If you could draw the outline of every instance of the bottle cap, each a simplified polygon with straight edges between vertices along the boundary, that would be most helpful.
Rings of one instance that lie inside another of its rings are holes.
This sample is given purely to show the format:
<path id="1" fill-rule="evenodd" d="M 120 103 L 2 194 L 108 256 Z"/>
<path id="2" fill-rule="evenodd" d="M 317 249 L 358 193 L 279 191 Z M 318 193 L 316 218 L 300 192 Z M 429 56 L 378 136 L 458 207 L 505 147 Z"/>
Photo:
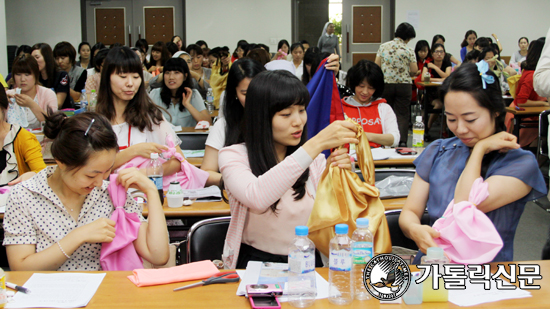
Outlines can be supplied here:
<path id="1" fill-rule="evenodd" d="M 91 90 L 92 94 L 93 93 L 97 91 L 94 89 Z"/>
<path id="2" fill-rule="evenodd" d="M 81 93 L 85 94 L 83 93 L 86 93 L 86 89 L 82 89 L 81 92 Z"/>
<path id="3" fill-rule="evenodd" d="M 335 226 L 335 230 L 336 234 L 347 234 L 348 232 L 348 225 L 346 224 L 338 224 Z"/>
<path id="4" fill-rule="evenodd" d="M 178 185 L 181 183 L 178 181 L 174 181 L 170 182 L 171 186 L 173 183 L 174 185 Z"/>
<path id="5" fill-rule="evenodd" d="M 442 248 L 438 247 L 429 247 L 427 250 L 427 254 L 426 256 L 430 259 L 443 259 L 444 257 L 444 251 Z"/>
<path id="6" fill-rule="evenodd" d="M 422 122 L 422 116 L 416 116 L 416 122 Z"/>
<path id="7" fill-rule="evenodd" d="M 212 88 L 208 88 L 208 91 L 212 91 Z"/>
<path id="8" fill-rule="evenodd" d="M 356 224 L 359 229 L 359 227 L 364 228 L 368 228 L 369 224 L 369 219 L 367 218 L 359 218 L 356 220 Z"/>
<path id="9" fill-rule="evenodd" d="M 296 226 L 295 228 L 295 232 L 296 236 L 307 236 L 309 230 L 307 226 Z"/>
<path id="10" fill-rule="evenodd" d="M 159 154 L 157 153 L 151 153 L 150 158 L 153 159 L 158 159 L 159 158 Z"/>

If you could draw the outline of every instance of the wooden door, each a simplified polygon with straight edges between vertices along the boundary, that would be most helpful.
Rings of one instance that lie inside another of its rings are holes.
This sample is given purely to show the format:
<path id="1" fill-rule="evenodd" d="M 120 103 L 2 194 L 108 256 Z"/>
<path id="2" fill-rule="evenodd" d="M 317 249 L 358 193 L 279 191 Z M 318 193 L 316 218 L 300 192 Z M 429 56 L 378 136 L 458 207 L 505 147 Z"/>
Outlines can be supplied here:
<path id="1" fill-rule="evenodd" d="M 96 42 L 101 42 L 106 45 L 111 45 L 115 43 L 126 45 L 125 24 L 126 26 L 125 8 L 95 8 L 95 28 Z"/>
<path id="2" fill-rule="evenodd" d="M 151 45 L 158 41 L 169 42 L 174 35 L 174 7 L 143 7 L 144 15 L 145 37 Z"/>

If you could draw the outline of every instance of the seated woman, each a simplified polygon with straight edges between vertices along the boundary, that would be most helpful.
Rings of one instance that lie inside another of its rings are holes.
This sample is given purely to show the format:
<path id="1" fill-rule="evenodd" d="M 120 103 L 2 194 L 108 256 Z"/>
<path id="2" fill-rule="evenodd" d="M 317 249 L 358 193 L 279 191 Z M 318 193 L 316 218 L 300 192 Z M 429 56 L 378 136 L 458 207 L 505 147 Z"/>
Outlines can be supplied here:
<path id="1" fill-rule="evenodd" d="M 499 82 L 483 82 L 476 64 L 464 63 L 445 80 L 440 90 L 440 99 L 444 102 L 448 127 L 457 136 L 453 138 L 437 140 L 430 144 L 414 162 L 416 166 L 416 172 L 410 192 L 399 219 L 400 226 L 405 235 L 415 241 L 421 252 L 415 259 L 414 263 L 419 264 L 421 254 L 426 253 L 427 248 L 436 246 L 434 239 L 440 234 L 431 227 L 436 220 L 441 217 L 452 200 L 456 203 L 468 200 L 472 183 L 481 176 L 488 185 L 489 196 L 476 207 L 488 216 L 501 236 L 504 245 L 493 261 L 512 261 L 514 236 L 518 223 L 527 201 L 546 195 L 546 186 L 534 155 L 530 152 L 520 149 L 514 136 L 505 132 L 504 120 L 505 110 Z M 427 208 L 430 219 L 430 225 L 421 225 L 420 219 Z M 486 73 L 496 79 L 493 72 Z"/>
<path id="2" fill-rule="evenodd" d="M 136 53 L 127 47 L 116 47 L 110 50 L 104 62 L 96 111 L 109 119 L 117 137 L 118 145 L 121 151 L 117 154 L 113 169 L 117 168 L 136 157 L 150 158 L 151 153 L 160 153 L 168 148 L 166 144 L 166 136 L 171 136 L 176 146 L 176 150 L 184 157 L 179 146 L 181 141 L 163 116 L 161 110 L 147 95 L 142 75 L 142 65 Z M 181 170 L 181 162 L 175 158 L 173 158 L 163 164 L 164 175 L 172 175 Z"/>
<path id="3" fill-rule="evenodd" d="M 60 42 L 54 47 L 53 54 L 59 68 L 64 71 L 68 72 L 70 84 L 70 96 L 74 103 L 80 99 L 82 89 L 84 89 L 87 77 L 87 71 L 83 68 L 75 65 L 76 63 L 76 51 L 72 45 L 68 42 Z"/>
<path id="4" fill-rule="evenodd" d="M 167 48 L 165 43 L 161 41 L 157 41 L 152 47 L 151 52 L 151 60 L 149 63 L 148 72 L 155 76 L 163 72 L 163 67 L 166 61 L 171 58 L 171 56 Z"/>
<path id="5" fill-rule="evenodd" d="M 302 43 L 296 43 L 292 44 L 290 49 L 292 58 L 292 63 L 294 64 L 296 77 L 301 80 L 303 73 L 304 47 L 300 44 Z"/>
<path id="6" fill-rule="evenodd" d="M 181 51 L 183 48 L 183 42 L 180 36 L 179 35 L 175 35 L 174 37 L 173 35 L 171 42 L 177 45 L 178 51 Z"/>
<path id="7" fill-rule="evenodd" d="M 75 65 L 87 69 L 92 66 L 91 65 L 91 60 L 90 56 L 91 52 L 91 47 L 89 43 L 87 42 L 81 42 L 78 47 L 79 61 L 76 61 Z"/>
<path id="8" fill-rule="evenodd" d="M 38 64 L 40 75 L 39 81 L 41 85 L 49 89 L 53 89 L 56 94 L 57 98 L 58 109 L 71 108 L 70 95 L 70 83 L 68 73 L 65 71 L 58 70 L 51 47 L 45 43 L 38 43 L 33 46 L 31 55 L 33 56 Z"/>
<path id="9" fill-rule="evenodd" d="M 432 42 L 432 46 L 436 45 L 437 44 L 445 45 L 445 40 L 444 36 L 440 34 L 436 34 L 433 38 Z M 450 53 L 446 53 L 445 56 L 445 60 L 449 61 L 455 65 L 459 66 L 461 63 L 461 61 L 456 58 L 451 54 Z"/>
<path id="10" fill-rule="evenodd" d="M 22 90 L 18 95 L 15 88 L 7 91 L 8 97 L 15 99 L 15 103 L 26 108 L 26 116 L 28 124 L 28 128 L 33 129 L 40 128 L 43 121 L 45 120 L 44 115 L 48 109 L 55 111 L 57 110 L 57 99 L 55 93 L 50 89 L 40 86 L 39 81 L 39 67 L 34 57 L 28 54 L 24 54 L 16 59 L 12 68 L 12 73 L 15 87 Z M 12 122 L 10 118 L 8 121 Z"/>
<path id="11" fill-rule="evenodd" d="M 433 62 L 425 64 L 422 70 L 422 76 L 425 76 L 429 71 L 431 78 L 431 82 L 443 82 L 450 74 L 452 69 L 452 65 L 450 60 L 446 59 L 446 54 L 444 46 L 441 44 L 435 44 L 432 48 L 432 52 Z M 435 87 L 427 87 L 425 96 L 426 95 L 429 101 L 434 107 L 434 109 L 442 109 L 442 102 L 438 98 L 438 89 Z M 428 132 L 436 118 L 436 114 L 431 114 L 428 123 L 426 132 Z"/>
<path id="12" fill-rule="evenodd" d="M 519 67 L 521 67 L 521 63 L 526 60 L 527 54 L 528 52 L 529 42 L 528 38 L 524 37 L 521 37 L 518 41 L 518 45 L 520 49 L 512 54 L 510 61 L 510 65 L 515 64 Z"/>
<path id="13" fill-rule="evenodd" d="M 186 51 L 191 57 L 191 63 L 190 70 L 193 78 L 198 85 L 198 90 L 203 98 L 206 99 L 206 94 L 209 87 L 211 89 L 210 82 L 212 71 L 210 68 L 203 67 L 203 59 L 205 56 L 203 49 L 198 45 L 192 44 L 186 47 Z"/>
<path id="14" fill-rule="evenodd" d="M 96 72 L 92 75 L 89 75 L 86 82 L 85 88 L 88 95 L 91 94 L 92 90 L 95 90 L 96 94 L 99 93 L 99 88 L 101 76 L 101 69 L 103 65 L 104 60 L 109 52 L 109 49 L 105 48 L 98 52 L 94 58 L 93 62 L 94 72 Z"/>
<path id="15" fill-rule="evenodd" d="M 349 70 L 346 79 L 346 86 L 350 88 L 354 93 L 354 95 L 342 99 L 343 110 L 347 118 L 351 118 L 363 127 L 371 147 L 375 147 L 388 146 L 395 147 L 399 144 L 400 136 L 396 116 L 392 109 L 381 96 L 384 91 L 384 76 L 380 67 L 373 62 L 368 60 L 361 60 Z"/>
<path id="16" fill-rule="evenodd" d="M 146 59 L 145 60 L 146 55 L 141 48 L 133 47 L 130 49 L 135 52 L 137 52 L 136 53 L 140 59 L 141 62 L 144 63 L 145 63 Z M 144 81 L 146 85 L 147 86 L 149 82 L 153 77 L 152 74 L 147 71 L 147 67 L 143 64 L 143 69 Z"/>
<path id="17" fill-rule="evenodd" d="M 532 41 L 529 47 L 529 52 L 525 61 L 525 67 L 520 79 L 517 83 L 516 88 L 516 96 L 510 107 L 514 108 L 517 106 L 523 107 L 540 106 L 549 106 L 547 98 L 539 96 L 539 94 L 534 90 L 533 81 L 533 77 L 545 43 L 545 37 Z M 521 128 L 520 133 L 519 140 L 522 147 L 528 146 L 533 143 L 536 144 L 536 139 L 538 135 L 538 128 Z M 509 113 L 506 116 L 506 125 L 509 129 L 510 133 L 513 127 L 512 124 L 513 114 Z M 534 117 L 529 120 L 538 121 L 538 117 Z"/>
<path id="18" fill-rule="evenodd" d="M 22 45 L 18 47 L 15 54 L 16 55 L 15 60 L 24 54 L 30 54 L 32 53 L 32 49 L 30 46 L 26 45 Z M 10 90 L 13 86 L 13 82 L 11 72 L 5 78 L 6 85 L 2 84 L 4 87 L 8 87 Z"/>
<path id="19" fill-rule="evenodd" d="M 316 71 L 317 66 L 318 67 L 322 60 L 320 49 L 317 47 L 311 47 L 304 53 L 303 66 L 303 71 L 302 80 L 303 84 L 307 86 L 307 85 L 313 76 Z"/>
<path id="20" fill-rule="evenodd" d="M 0 86 L 0 140 L 3 140 L 3 146 L 0 152 L 0 186 L 11 185 L 27 180 L 46 167 L 42 155 L 42 148 L 35 135 L 17 125 L 6 123 L 7 113 L 9 103 L 4 88 Z M 51 92 L 55 102 L 55 95 Z"/>
<path id="21" fill-rule="evenodd" d="M 224 101 L 222 105 L 224 117 L 219 119 L 210 130 L 206 143 L 204 156 L 201 169 L 210 172 L 209 180 L 206 185 L 218 185 L 221 178 L 219 171 L 218 158 L 218 152 L 224 147 L 243 142 L 241 131 L 241 125 L 244 114 L 244 109 L 248 86 L 254 77 L 261 72 L 265 71 L 264 65 L 252 59 L 243 58 L 233 65 L 228 74 L 227 86 L 225 92 Z"/>
<path id="22" fill-rule="evenodd" d="M 162 111 L 164 118 L 169 120 L 174 125 L 184 127 L 194 127 L 199 121 L 203 120 L 212 123 L 212 118 L 207 110 L 200 94 L 196 89 L 192 89 L 191 78 L 187 64 L 182 58 L 172 58 L 166 62 L 164 67 L 162 87 L 152 90 L 149 95 L 155 104 L 163 108 Z"/>
<path id="23" fill-rule="evenodd" d="M 466 55 L 470 52 L 474 50 L 474 45 L 477 39 L 477 33 L 473 30 L 468 30 L 465 34 L 464 40 L 462 41 L 461 46 L 460 54 L 461 56 L 462 62 L 466 62 Z"/>
<path id="24" fill-rule="evenodd" d="M 417 62 L 418 69 L 415 75 L 418 76 L 422 74 L 423 67 L 427 62 L 431 62 L 433 61 L 430 50 L 429 43 L 425 40 L 420 40 L 416 43 L 415 50 L 415 54 Z M 416 83 L 413 82 L 412 89 L 412 97 L 411 102 L 417 102 L 419 101 L 417 88 Z"/>
<path id="25" fill-rule="evenodd" d="M 479 57 L 480 61 L 482 59 L 488 63 L 490 68 L 493 72 L 498 78 L 501 85 L 501 89 L 503 90 L 503 94 L 509 91 L 509 86 L 507 80 L 509 77 L 517 74 L 515 70 L 505 64 L 500 58 L 500 54 L 498 50 L 498 46 L 495 44 L 491 44 L 490 46 L 482 50 Z"/>
<path id="26" fill-rule="evenodd" d="M 248 49 L 248 42 L 245 40 L 239 40 L 236 48 L 233 53 L 231 58 L 231 62 L 235 62 L 235 61 L 244 57 L 246 52 Z"/>
<path id="27" fill-rule="evenodd" d="M 101 270 L 100 259 L 101 243 L 112 242 L 115 235 L 115 222 L 109 219 L 115 209 L 107 189 L 108 183 L 105 179 L 111 174 L 118 149 L 117 137 L 107 119 L 95 113 L 84 113 L 68 118 L 62 113 L 58 112 L 46 118 L 45 136 L 54 140 L 51 147 L 52 154 L 58 165 L 43 170 L 34 177 L 14 187 L 10 193 L 4 218 L 4 243 L 11 270 L 47 271 L 66 270 Z M 126 198 L 125 211 L 131 213 L 137 213 L 141 221 L 138 236 L 133 243 L 138 254 L 144 259 L 154 264 L 165 264 L 169 256 L 168 236 L 165 218 L 155 184 L 134 168 L 119 171 L 117 182 L 126 188 L 135 188 L 147 193 L 149 210 L 148 221 L 141 216 L 142 208 L 128 193 Z"/>
<path id="28" fill-rule="evenodd" d="M 87 76 L 91 76 L 95 74 L 96 72 L 94 66 L 95 60 L 94 60 L 99 51 L 105 48 L 106 48 L 104 44 L 100 42 L 99 42 L 95 44 L 94 45 L 91 49 L 90 56 L 90 62 L 89 67 L 87 70 Z"/>
<path id="29" fill-rule="evenodd" d="M 257 75 L 251 82 L 247 92 L 243 131 L 244 143 L 238 144 L 223 148 L 219 153 L 220 168 L 229 198 L 232 216 L 223 251 L 223 258 L 226 269 L 245 268 L 249 260 L 269 262 L 287 262 L 288 252 L 288 245 L 294 238 L 294 226 L 307 224 L 313 205 L 316 188 L 327 163 L 322 151 L 338 147 L 349 143 L 358 143 L 356 137 L 356 126 L 349 122 L 335 121 L 308 141 L 306 129 L 307 116 L 306 107 L 309 101 L 308 89 L 293 75 L 286 71 L 266 71 Z M 351 162 L 345 148 L 333 152 L 328 161 L 336 167 L 351 169 Z"/>
<path id="30" fill-rule="evenodd" d="M 221 95 L 225 89 L 226 85 L 228 72 L 231 66 L 230 56 L 228 46 L 222 47 L 217 47 L 213 49 L 209 52 L 209 56 L 213 57 L 214 61 L 212 67 L 212 74 L 210 80 L 210 84 L 213 92 L 214 98 L 214 105 L 216 109 L 219 109 L 219 103 Z"/>

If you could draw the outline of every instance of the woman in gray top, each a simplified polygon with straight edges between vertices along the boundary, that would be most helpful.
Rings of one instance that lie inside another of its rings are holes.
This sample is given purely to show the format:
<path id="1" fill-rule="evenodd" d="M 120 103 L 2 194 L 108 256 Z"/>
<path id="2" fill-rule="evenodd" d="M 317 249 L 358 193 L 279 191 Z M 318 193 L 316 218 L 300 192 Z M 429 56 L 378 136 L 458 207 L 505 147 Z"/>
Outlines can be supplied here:
<path id="1" fill-rule="evenodd" d="M 338 54 L 340 57 L 339 45 L 339 41 L 338 37 L 334 34 L 335 30 L 334 24 L 330 22 L 327 22 L 324 27 L 321 35 L 318 41 L 318 46 L 322 53 L 326 52 L 331 54 L 334 53 Z"/>

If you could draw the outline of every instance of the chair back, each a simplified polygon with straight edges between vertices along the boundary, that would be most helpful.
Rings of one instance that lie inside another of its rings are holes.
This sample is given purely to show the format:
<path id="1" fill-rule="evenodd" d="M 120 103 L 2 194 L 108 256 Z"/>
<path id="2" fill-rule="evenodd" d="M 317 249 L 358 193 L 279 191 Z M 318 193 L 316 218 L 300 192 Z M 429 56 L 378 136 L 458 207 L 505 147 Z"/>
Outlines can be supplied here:
<path id="1" fill-rule="evenodd" d="M 400 209 L 396 210 L 391 210 L 385 211 L 386 218 L 388 223 L 392 245 L 414 250 L 419 250 L 415 242 L 404 235 L 399 225 L 399 217 L 401 213 Z M 427 212 L 422 215 L 421 224 L 429 225 L 429 216 Z"/>
<path id="2" fill-rule="evenodd" d="M 541 154 L 547 157 L 549 156 L 548 141 L 548 136 L 549 122 L 548 118 L 550 114 L 550 110 L 547 110 L 542 112 L 539 116 L 539 130 L 537 148 L 538 148 L 537 155 L 537 160 Z"/>
<path id="3" fill-rule="evenodd" d="M 205 149 L 205 143 L 208 136 L 208 134 L 202 133 L 193 133 L 187 132 L 185 133 L 179 133 L 178 136 L 182 142 L 180 146 L 181 150 L 201 150 Z"/>
<path id="4" fill-rule="evenodd" d="M 205 260 L 221 260 L 225 240 L 231 217 L 227 216 L 228 217 L 222 217 L 206 219 L 195 223 L 190 229 L 188 233 L 187 244 L 187 263 Z"/>

